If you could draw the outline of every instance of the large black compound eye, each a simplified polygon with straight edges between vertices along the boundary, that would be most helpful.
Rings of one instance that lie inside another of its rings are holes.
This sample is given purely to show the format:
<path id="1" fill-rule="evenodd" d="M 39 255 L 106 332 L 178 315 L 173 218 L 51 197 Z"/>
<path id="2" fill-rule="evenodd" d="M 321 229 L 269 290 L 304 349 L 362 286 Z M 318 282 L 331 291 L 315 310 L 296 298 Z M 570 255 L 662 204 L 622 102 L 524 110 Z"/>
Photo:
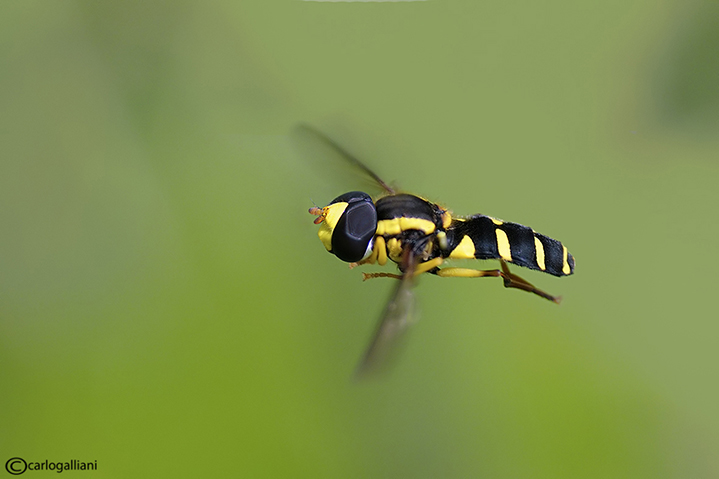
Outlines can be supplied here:
<path id="1" fill-rule="evenodd" d="M 335 199 L 332 203 L 347 201 L 348 205 L 336 225 L 332 233 L 332 251 L 337 257 L 346 262 L 357 262 L 364 258 L 368 251 L 371 242 L 376 232 L 377 226 L 377 215 L 375 206 L 370 196 L 362 192 L 349 192 Z"/>

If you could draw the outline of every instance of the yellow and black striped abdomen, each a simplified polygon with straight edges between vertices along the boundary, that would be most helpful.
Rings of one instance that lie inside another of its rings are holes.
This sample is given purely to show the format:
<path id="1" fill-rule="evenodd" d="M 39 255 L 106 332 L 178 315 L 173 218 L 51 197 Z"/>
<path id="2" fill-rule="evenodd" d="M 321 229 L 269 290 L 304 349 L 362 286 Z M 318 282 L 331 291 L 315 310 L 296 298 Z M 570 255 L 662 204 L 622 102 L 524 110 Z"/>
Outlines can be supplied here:
<path id="1" fill-rule="evenodd" d="M 546 272 L 556 276 L 571 275 L 574 269 L 574 259 L 561 242 L 535 232 L 531 228 L 515 223 L 504 222 L 484 215 L 477 215 L 466 219 L 454 220 L 447 231 L 448 245 L 445 256 L 450 258 L 467 259 L 471 258 L 484 259 L 501 259 L 517 265 Z"/>

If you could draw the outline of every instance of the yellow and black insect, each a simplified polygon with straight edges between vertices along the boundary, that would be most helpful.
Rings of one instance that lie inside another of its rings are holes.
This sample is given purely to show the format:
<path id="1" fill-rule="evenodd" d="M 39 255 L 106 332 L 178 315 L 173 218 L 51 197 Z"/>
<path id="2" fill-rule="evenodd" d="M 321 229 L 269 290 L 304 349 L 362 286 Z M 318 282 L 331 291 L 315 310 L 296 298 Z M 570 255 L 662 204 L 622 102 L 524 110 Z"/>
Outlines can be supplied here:
<path id="1" fill-rule="evenodd" d="M 318 236 L 327 250 L 352 266 L 374 264 L 385 265 L 389 259 L 398 264 L 400 274 L 380 272 L 364 274 L 364 278 L 390 277 L 400 280 L 384 311 L 374 338 L 359 367 L 358 374 L 370 372 L 383 364 L 394 343 L 412 320 L 414 310 L 413 279 L 424 272 L 443 277 L 501 277 L 505 287 L 519 289 L 533 293 L 556 303 L 562 298 L 546 293 L 508 270 L 509 263 L 559 276 L 571 275 L 574 270 L 574 259 L 562 243 L 536 232 L 529 227 L 483 215 L 456 218 L 445 208 L 418 196 L 397 191 L 382 180 L 370 169 L 323 134 L 303 125 L 302 130 L 325 143 L 375 182 L 384 192 L 375 201 L 368 193 L 353 191 L 340 195 L 323 208 L 313 207 L 308 211 L 317 217 L 314 222 L 320 225 Z M 483 270 L 442 266 L 446 259 L 497 259 L 501 269 Z"/>

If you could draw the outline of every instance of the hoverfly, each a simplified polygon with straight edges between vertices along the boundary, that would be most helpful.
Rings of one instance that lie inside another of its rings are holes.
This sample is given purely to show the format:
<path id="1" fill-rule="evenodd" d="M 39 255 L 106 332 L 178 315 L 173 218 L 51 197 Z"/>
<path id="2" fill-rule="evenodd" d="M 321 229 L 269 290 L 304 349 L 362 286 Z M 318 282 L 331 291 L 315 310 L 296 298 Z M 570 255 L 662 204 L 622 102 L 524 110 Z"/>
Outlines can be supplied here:
<path id="1" fill-rule="evenodd" d="M 502 278 L 504 287 L 523 290 L 557 303 L 562 297 L 550 295 L 509 271 L 508 263 L 559 276 L 571 275 L 574 270 L 574 258 L 562 243 L 539 233 L 526 226 L 479 214 L 466 217 L 453 216 L 449 210 L 418 196 L 397 191 L 369 168 L 325 135 L 306 125 L 300 125 L 299 130 L 330 147 L 350 165 L 369 178 L 383 191 L 375 200 L 366 192 L 352 191 L 338 196 L 325 207 L 311 207 L 308 212 L 317 217 L 313 222 L 320 226 L 318 235 L 326 250 L 353 267 L 368 264 L 384 265 L 390 260 L 398 265 L 399 274 L 381 272 L 363 273 L 363 280 L 381 277 L 395 278 L 399 281 L 383 312 L 374 336 L 357 370 L 360 376 L 376 370 L 385 364 L 389 353 L 413 319 L 415 306 L 413 288 L 415 277 L 426 272 L 441 277 L 461 277 L 466 278 L 495 277 Z M 443 266 L 446 259 L 491 259 L 499 261 L 499 269 L 483 270 Z"/>

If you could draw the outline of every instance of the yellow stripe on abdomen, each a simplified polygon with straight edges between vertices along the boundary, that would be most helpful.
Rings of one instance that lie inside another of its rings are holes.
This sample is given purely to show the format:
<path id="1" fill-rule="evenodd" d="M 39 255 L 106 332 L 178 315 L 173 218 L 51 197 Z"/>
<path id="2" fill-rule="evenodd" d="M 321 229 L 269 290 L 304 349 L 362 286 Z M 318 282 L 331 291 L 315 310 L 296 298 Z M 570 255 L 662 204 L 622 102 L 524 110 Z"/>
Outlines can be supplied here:
<path id="1" fill-rule="evenodd" d="M 512 259 L 509 241 L 506 232 L 501 229 L 496 228 L 496 235 L 498 250 L 499 254 L 501 258 L 507 261 L 512 261 Z"/>
<path id="2" fill-rule="evenodd" d="M 568 263 L 568 252 L 566 246 L 562 245 L 563 249 L 563 266 L 562 271 L 565 275 L 569 275 L 571 273 L 571 269 Z"/>
<path id="3" fill-rule="evenodd" d="M 536 260 L 538 265 L 541 270 L 546 270 L 545 261 L 545 256 L 544 249 L 543 245 L 539 239 L 535 235 L 534 239 L 535 245 Z"/>
<path id="4" fill-rule="evenodd" d="M 454 250 L 450 253 L 449 257 L 455 259 L 474 259 L 476 250 L 475 245 L 471 238 L 467 234 L 464 237 Z"/>

